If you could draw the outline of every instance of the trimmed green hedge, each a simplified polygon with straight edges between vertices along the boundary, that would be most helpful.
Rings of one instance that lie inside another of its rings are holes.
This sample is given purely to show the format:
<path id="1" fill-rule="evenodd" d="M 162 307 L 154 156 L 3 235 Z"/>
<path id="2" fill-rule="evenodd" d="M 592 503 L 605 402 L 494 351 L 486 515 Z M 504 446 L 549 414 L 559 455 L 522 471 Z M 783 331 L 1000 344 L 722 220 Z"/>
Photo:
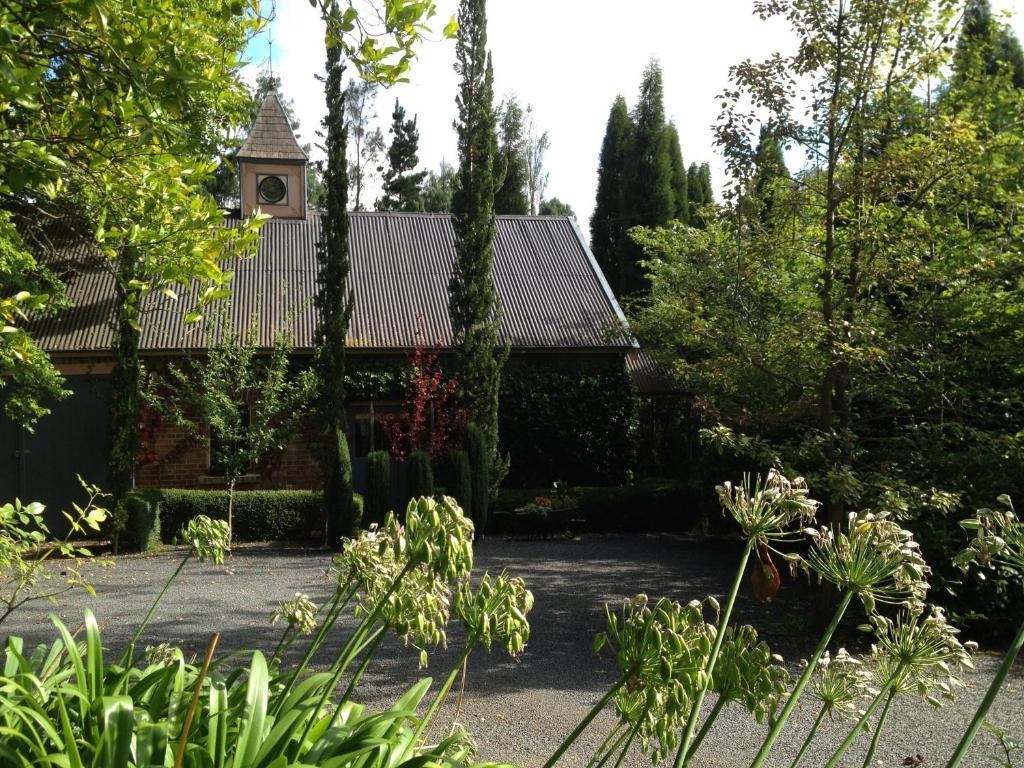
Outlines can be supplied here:
<path id="1" fill-rule="evenodd" d="M 125 500 L 127 515 L 126 527 L 121 539 L 126 549 L 141 552 L 153 552 L 161 547 L 161 530 L 160 511 L 161 495 L 159 491 L 137 491 L 128 495 Z"/>
<path id="2" fill-rule="evenodd" d="M 257 491 L 235 491 L 233 518 L 234 540 L 240 542 L 291 540 L 320 542 L 323 537 L 323 521 L 322 493 L 313 491 Z M 164 542 L 172 542 L 187 521 L 199 515 L 227 520 L 228 493 L 223 490 L 202 490 L 164 489 L 133 494 L 135 498 L 145 499 L 149 510 L 157 509 L 159 529 Z M 357 494 L 355 498 L 357 507 L 362 508 L 362 498 Z"/>

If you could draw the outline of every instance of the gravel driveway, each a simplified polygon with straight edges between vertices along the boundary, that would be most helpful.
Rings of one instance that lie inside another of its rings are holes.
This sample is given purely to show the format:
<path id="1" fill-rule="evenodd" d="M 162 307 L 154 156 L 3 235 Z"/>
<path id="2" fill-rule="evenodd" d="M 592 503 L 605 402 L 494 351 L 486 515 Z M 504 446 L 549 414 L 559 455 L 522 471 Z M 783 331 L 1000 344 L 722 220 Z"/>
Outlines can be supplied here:
<path id="1" fill-rule="evenodd" d="M 491 656 L 478 650 L 472 658 L 460 720 L 477 737 L 480 759 L 505 760 L 525 766 L 539 766 L 616 678 L 614 664 L 608 655 L 594 657 L 591 637 L 603 627 L 603 606 L 639 592 L 685 600 L 713 593 L 721 599 L 730 582 L 738 553 L 732 546 L 662 535 L 652 536 L 588 536 L 578 540 L 536 541 L 489 539 L 477 545 L 478 570 L 507 570 L 526 579 L 536 598 L 529 649 L 515 662 L 496 649 Z M 325 572 L 331 558 L 319 550 L 244 548 L 233 555 L 231 576 L 221 567 L 190 563 L 167 596 L 143 639 L 144 644 L 168 642 L 200 655 L 212 630 L 221 631 L 221 651 L 248 648 L 272 649 L 281 631 L 268 623 L 275 605 L 300 590 L 320 603 L 332 592 L 332 582 Z M 64 601 L 58 613 L 77 627 L 83 607 L 91 607 L 103 627 L 106 646 L 120 650 L 178 561 L 174 553 L 159 556 L 120 558 L 113 567 L 88 569 L 98 596 L 77 595 Z M 893 706 L 892 721 L 878 753 L 877 765 L 896 768 L 909 756 L 923 754 L 925 767 L 944 765 L 998 664 L 998 656 L 982 654 L 968 689 L 955 704 L 938 711 L 909 698 Z M 424 673 L 444 678 L 462 647 L 461 635 L 453 630 L 449 650 L 432 653 L 428 671 L 418 671 L 416 655 L 389 637 L 356 697 L 371 705 L 385 706 Z M 804 590 L 788 581 L 770 608 L 754 604 L 745 591 L 737 605 L 737 618 L 762 628 L 769 617 L 774 631 L 761 634 L 793 662 L 814 642 L 804 624 Z M 694 765 L 721 768 L 746 767 L 765 733 L 743 711 L 729 707 L 721 715 Z M 1022 741 L 1024 737 L 1024 665 L 1019 664 L 989 718 Z M 29 642 L 49 641 L 53 636 L 47 618 L 48 605 L 23 609 L 0 628 L 3 635 L 20 634 Z M 787 767 L 815 714 L 809 706 L 799 708 L 787 727 L 788 743 L 778 745 L 769 766 Z M 613 720 L 605 715 L 593 723 L 577 751 L 562 762 L 567 766 L 582 766 Z M 993 738 L 983 731 L 965 765 L 971 768 L 1000 764 L 990 760 L 1002 753 Z M 831 751 L 805 757 L 806 768 L 823 765 Z M 860 767 L 865 743 L 850 752 L 846 765 Z M 840 728 L 825 728 L 821 744 L 836 744 Z M 649 761 L 637 754 L 629 764 L 646 765 Z"/>

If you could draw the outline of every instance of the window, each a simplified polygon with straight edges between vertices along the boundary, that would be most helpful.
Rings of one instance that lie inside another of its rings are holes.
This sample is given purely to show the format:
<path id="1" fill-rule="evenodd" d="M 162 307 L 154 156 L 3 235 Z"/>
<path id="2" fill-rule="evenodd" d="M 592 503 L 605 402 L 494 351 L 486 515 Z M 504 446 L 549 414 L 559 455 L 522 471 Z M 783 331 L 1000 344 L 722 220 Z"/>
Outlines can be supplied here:
<path id="1" fill-rule="evenodd" d="M 209 440 L 208 473 L 213 476 L 225 476 L 225 458 L 233 449 L 237 450 L 240 446 L 229 442 L 211 426 L 209 430 Z M 239 422 L 238 420 L 239 433 L 244 433 L 250 426 L 250 409 L 248 404 L 238 404 Z"/>
<path id="2" fill-rule="evenodd" d="M 263 204 L 282 205 L 288 205 L 287 194 L 287 177 L 278 175 L 257 176 L 257 185 L 259 202 Z"/>

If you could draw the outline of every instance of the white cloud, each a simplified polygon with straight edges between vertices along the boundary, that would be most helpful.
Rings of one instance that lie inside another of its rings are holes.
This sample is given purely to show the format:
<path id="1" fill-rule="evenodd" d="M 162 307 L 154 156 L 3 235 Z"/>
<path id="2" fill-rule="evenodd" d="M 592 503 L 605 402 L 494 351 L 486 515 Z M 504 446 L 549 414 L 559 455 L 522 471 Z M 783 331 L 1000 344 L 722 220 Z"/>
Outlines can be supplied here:
<path id="1" fill-rule="evenodd" d="M 720 109 L 716 97 L 727 84 L 728 67 L 746 58 L 759 59 L 790 46 L 791 38 L 784 22 L 764 22 L 753 16 L 751 0 L 634 0 L 627 4 L 610 0 L 491 0 L 488 9 L 489 44 L 494 56 L 496 99 L 511 90 L 534 108 L 539 127 L 549 132 L 551 143 L 546 165 L 551 177 L 547 196 L 556 196 L 573 206 L 585 229 L 593 205 L 598 157 L 608 112 L 617 93 L 634 103 L 643 69 L 651 58 L 659 58 L 664 72 L 666 113 L 678 125 L 685 161 L 710 161 L 716 184 L 722 182 L 722 163 L 713 150 L 712 126 Z M 454 130 L 456 79 L 453 68 L 454 44 L 440 39 L 422 45 L 410 75 L 412 82 L 381 92 L 377 106 L 381 127 L 386 133 L 395 96 L 410 114 L 418 114 L 421 165 L 435 169 L 442 159 L 457 162 Z M 301 0 L 284 0 L 278 4 L 273 30 L 274 73 L 281 77 L 285 97 L 293 100 L 302 126 L 302 142 L 313 142 L 324 113 L 323 86 L 314 76 L 323 73 L 325 55 L 322 26 L 317 10 Z M 1014 25 L 1024 37 L 1023 0 L 995 0 L 994 7 L 1014 12 Z M 439 31 L 458 8 L 457 0 L 437 0 L 438 14 L 432 26 Z M 254 68 L 266 57 L 264 40 L 251 49 Z"/>

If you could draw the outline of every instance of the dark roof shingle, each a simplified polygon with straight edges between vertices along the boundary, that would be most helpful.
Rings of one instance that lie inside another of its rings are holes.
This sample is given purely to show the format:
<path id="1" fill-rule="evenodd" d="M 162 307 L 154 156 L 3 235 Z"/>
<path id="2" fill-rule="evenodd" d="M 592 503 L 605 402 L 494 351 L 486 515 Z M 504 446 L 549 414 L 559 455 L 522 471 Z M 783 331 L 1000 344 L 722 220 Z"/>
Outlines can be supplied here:
<path id="1" fill-rule="evenodd" d="M 497 217 L 494 277 L 502 309 L 499 339 L 514 349 L 622 350 L 634 347 L 634 341 L 622 331 L 626 322 L 575 222 L 565 217 Z M 448 285 L 454 262 L 454 232 L 450 214 L 351 213 L 350 246 L 355 307 L 347 340 L 349 348 L 388 350 L 412 348 L 421 332 L 424 342 L 451 346 L 452 333 L 447 311 Z M 263 226 L 260 248 L 254 258 L 232 262 L 232 326 L 244 332 L 256 318 L 260 345 L 270 347 L 278 330 L 289 327 L 296 349 L 311 350 L 315 341 L 316 244 L 321 232 L 319 216 L 312 215 L 305 219 L 272 219 Z M 80 271 L 67 282 L 74 308 L 34 323 L 32 330 L 42 347 L 51 352 L 99 352 L 111 349 L 112 276 L 100 267 Z M 191 300 L 190 291 L 181 291 L 178 303 L 160 294 L 146 297 L 141 348 L 145 352 L 203 348 L 206 336 L 201 324 L 185 326 L 182 313 Z"/>

